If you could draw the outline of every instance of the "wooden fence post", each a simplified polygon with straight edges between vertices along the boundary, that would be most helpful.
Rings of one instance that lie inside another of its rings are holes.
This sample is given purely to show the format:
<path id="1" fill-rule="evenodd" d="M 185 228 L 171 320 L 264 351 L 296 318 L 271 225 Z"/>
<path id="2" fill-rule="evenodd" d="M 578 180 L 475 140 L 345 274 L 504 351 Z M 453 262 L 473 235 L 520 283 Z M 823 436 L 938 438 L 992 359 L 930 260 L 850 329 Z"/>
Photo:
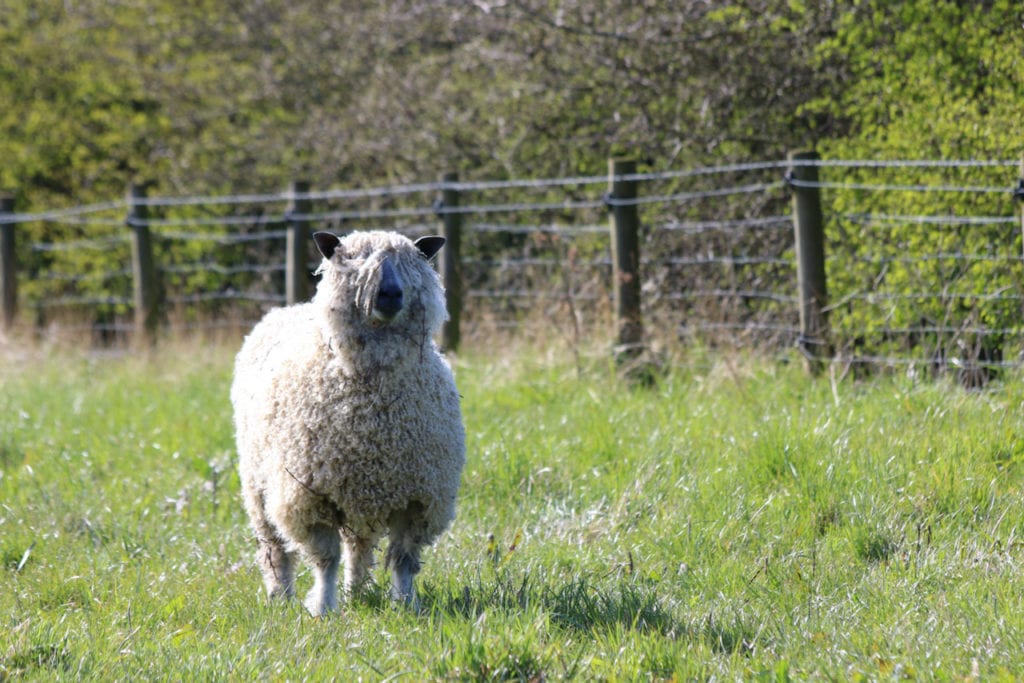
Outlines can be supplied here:
<path id="1" fill-rule="evenodd" d="M 294 181 L 291 185 L 287 210 L 286 266 L 285 285 L 286 303 L 290 305 L 305 301 L 309 298 L 308 251 L 309 231 L 308 227 L 312 204 L 308 196 L 310 184 L 304 181 Z"/>
<path id="2" fill-rule="evenodd" d="M 1022 257 L 1024 257 L 1024 156 L 1022 156 L 1019 168 L 1019 175 L 1018 184 L 1014 194 L 1015 197 L 1020 204 L 1020 218 L 1022 241 Z"/>
<path id="3" fill-rule="evenodd" d="M 638 180 L 623 180 L 623 176 L 636 173 L 637 161 L 622 159 L 609 159 L 609 190 L 608 199 L 611 211 L 611 235 L 616 336 L 616 361 L 624 362 L 636 359 L 643 350 L 643 329 L 641 313 L 641 291 L 639 241 L 639 221 L 638 208 L 635 200 L 638 196 Z"/>
<path id="4" fill-rule="evenodd" d="M 789 154 L 790 167 L 788 176 L 791 180 L 793 192 L 792 211 L 794 223 L 798 278 L 800 331 L 799 348 L 807 360 L 808 370 L 813 373 L 820 372 L 831 355 L 827 314 L 828 303 L 824 243 L 824 222 L 821 203 L 818 167 L 812 163 L 821 159 L 814 151 Z"/>
<path id="5" fill-rule="evenodd" d="M 442 328 L 441 339 L 441 346 L 444 351 L 457 352 L 461 338 L 461 316 L 463 304 L 462 270 L 461 261 L 462 215 L 456 211 L 446 211 L 446 209 L 457 209 L 460 204 L 460 191 L 450 185 L 458 182 L 459 177 L 457 173 L 447 173 L 442 176 L 442 196 L 438 208 L 442 223 L 442 235 L 445 239 L 445 244 L 440 253 L 439 269 L 446 294 L 447 307 L 449 318 Z"/>
<path id="6" fill-rule="evenodd" d="M 0 331 L 7 332 L 13 327 L 17 306 L 17 289 L 15 247 L 15 223 L 0 222 Z M 0 201 L 0 220 L 14 213 L 14 198 L 9 196 L 1 196 Z"/>
<path id="7" fill-rule="evenodd" d="M 131 184 L 128 191 L 128 214 L 127 223 L 131 231 L 132 270 L 133 276 L 134 325 L 137 342 L 141 345 L 153 345 L 156 341 L 156 334 L 159 321 L 159 285 L 153 257 L 152 242 L 148 221 L 149 217 L 148 208 L 145 202 L 147 192 L 145 185 Z"/>

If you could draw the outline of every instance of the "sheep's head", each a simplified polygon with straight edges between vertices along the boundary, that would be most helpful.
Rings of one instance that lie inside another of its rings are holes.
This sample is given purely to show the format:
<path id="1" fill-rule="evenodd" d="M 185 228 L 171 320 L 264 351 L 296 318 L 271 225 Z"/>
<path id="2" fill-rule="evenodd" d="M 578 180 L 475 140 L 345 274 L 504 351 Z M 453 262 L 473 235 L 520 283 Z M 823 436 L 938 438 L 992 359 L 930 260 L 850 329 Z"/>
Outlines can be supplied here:
<path id="1" fill-rule="evenodd" d="M 438 275 L 429 262 L 444 244 L 443 237 L 424 237 L 414 242 L 397 233 L 380 231 L 352 232 L 342 239 L 328 232 L 314 233 L 314 239 L 324 260 L 318 271 L 322 276 L 315 299 L 326 314 L 332 337 L 354 338 L 364 343 L 386 335 L 397 334 L 421 343 L 437 332 L 447 316 L 443 292 Z"/>

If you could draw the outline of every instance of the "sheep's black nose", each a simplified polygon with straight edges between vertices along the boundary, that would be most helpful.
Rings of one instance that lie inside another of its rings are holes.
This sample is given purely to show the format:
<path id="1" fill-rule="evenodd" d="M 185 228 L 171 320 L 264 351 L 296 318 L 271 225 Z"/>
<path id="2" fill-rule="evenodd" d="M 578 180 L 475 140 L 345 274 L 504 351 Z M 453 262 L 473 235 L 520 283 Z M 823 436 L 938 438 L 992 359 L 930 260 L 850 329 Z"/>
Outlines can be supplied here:
<path id="1" fill-rule="evenodd" d="M 401 287 L 390 284 L 386 286 L 382 284 L 378 294 L 376 308 L 380 313 L 387 317 L 392 317 L 398 313 L 402 308 L 403 304 L 403 293 Z"/>
<path id="2" fill-rule="evenodd" d="M 382 270 L 375 308 L 380 315 L 386 318 L 394 317 L 403 308 L 403 289 L 397 274 L 389 261 L 385 261 L 382 266 Z"/>

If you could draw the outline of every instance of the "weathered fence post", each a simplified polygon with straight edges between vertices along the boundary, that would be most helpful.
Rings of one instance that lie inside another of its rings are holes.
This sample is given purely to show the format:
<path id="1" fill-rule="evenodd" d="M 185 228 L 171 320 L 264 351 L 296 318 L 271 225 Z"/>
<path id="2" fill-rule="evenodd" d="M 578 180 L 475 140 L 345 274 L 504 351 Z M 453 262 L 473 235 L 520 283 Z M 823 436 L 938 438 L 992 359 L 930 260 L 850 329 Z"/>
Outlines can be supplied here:
<path id="1" fill-rule="evenodd" d="M 131 184 L 128 191 L 128 212 L 127 223 L 131 231 L 134 316 L 134 327 L 138 344 L 153 345 L 156 341 L 156 334 L 159 321 L 159 285 L 153 257 L 152 243 L 149 225 L 148 207 L 145 201 L 147 192 L 145 185 Z"/>
<path id="2" fill-rule="evenodd" d="M 13 327 L 17 306 L 17 289 L 15 247 L 15 224 L 1 221 L 6 217 L 14 214 L 14 198 L 9 196 L 1 196 L 0 201 L 0 331 L 7 332 Z"/>
<path id="3" fill-rule="evenodd" d="M 1022 241 L 1022 257 L 1024 257 L 1024 156 L 1022 156 L 1019 169 L 1019 173 L 1018 184 L 1016 189 L 1014 195 L 1020 205 L 1020 217 Z"/>
<path id="4" fill-rule="evenodd" d="M 616 338 L 616 361 L 625 362 L 636 359 L 643 350 L 643 329 L 641 313 L 641 292 L 639 240 L 639 214 L 636 199 L 638 195 L 638 181 L 622 177 L 636 173 L 637 164 L 634 160 L 609 159 L 609 193 L 607 197 L 611 212 L 611 232 Z"/>
<path id="5" fill-rule="evenodd" d="M 310 184 L 304 181 L 294 181 L 291 185 L 287 210 L 286 267 L 285 284 L 286 304 L 291 305 L 309 299 L 308 251 L 309 231 L 308 227 L 312 204 L 308 196 Z"/>
<path id="6" fill-rule="evenodd" d="M 807 360 L 808 370 L 815 374 L 820 371 L 831 354 L 827 313 L 828 304 L 824 244 L 824 222 L 821 204 L 818 167 L 813 163 L 821 158 L 814 151 L 789 154 L 790 167 L 788 176 L 793 190 L 792 211 L 794 223 L 798 278 L 800 331 L 799 348 Z"/>
<path id="7" fill-rule="evenodd" d="M 446 241 L 440 253 L 439 269 L 446 294 L 449 319 L 442 328 L 441 346 L 444 351 L 457 352 L 460 343 L 461 333 L 461 317 L 463 301 L 461 262 L 462 213 L 455 211 L 460 205 L 460 191 L 450 185 L 458 182 L 458 173 L 447 173 L 442 176 L 442 196 L 437 206 L 442 222 L 442 235 Z"/>

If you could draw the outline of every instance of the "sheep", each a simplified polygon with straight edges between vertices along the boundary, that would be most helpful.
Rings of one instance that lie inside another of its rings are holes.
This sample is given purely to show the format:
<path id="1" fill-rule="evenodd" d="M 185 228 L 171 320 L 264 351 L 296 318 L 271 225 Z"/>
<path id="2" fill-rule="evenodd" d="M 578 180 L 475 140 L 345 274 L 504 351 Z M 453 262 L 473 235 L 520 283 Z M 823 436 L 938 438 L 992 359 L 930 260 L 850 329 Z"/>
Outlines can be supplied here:
<path id="1" fill-rule="evenodd" d="M 444 244 L 444 237 L 424 237 L 414 242 L 394 232 L 370 231 L 352 233 L 342 239 L 324 231 L 312 235 L 323 259 L 317 272 L 323 276 L 311 302 L 271 310 L 250 332 L 237 355 L 231 390 L 243 501 L 258 542 L 257 560 L 269 598 L 293 598 L 295 555 L 300 555 L 311 568 L 315 582 L 304 603 L 311 614 L 321 616 L 338 609 L 337 582 L 341 550 L 344 554 L 343 596 L 355 594 L 366 582 L 377 543 L 386 531 L 390 539 L 384 558 L 391 575 L 391 597 L 415 608 L 417 604 L 413 580 L 421 568 L 420 549 L 434 542 L 452 523 L 465 455 L 465 437 L 459 398 L 451 368 L 432 340 L 447 317 L 442 283 L 429 261 Z"/>

